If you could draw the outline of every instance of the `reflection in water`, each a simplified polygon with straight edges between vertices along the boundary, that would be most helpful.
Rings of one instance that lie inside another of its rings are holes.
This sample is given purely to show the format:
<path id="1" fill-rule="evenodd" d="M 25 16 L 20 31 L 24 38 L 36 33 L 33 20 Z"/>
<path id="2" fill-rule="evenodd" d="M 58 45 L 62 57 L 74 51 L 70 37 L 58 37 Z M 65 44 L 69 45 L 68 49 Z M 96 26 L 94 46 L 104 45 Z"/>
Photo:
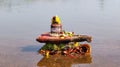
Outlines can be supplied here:
<path id="1" fill-rule="evenodd" d="M 100 0 L 100 6 L 101 10 L 104 10 L 104 0 Z"/>
<path id="2" fill-rule="evenodd" d="M 0 7 L 8 7 L 21 5 L 28 3 L 37 2 L 35 1 L 47 2 L 51 2 L 55 1 L 54 2 L 59 0 L 0 0 Z M 66 2 L 68 0 L 63 1 Z"/>
<path id="3" fill-rule="evenodd" d="M 0 0 L 0 7 L 5 7 L 10 8 L 14 6 L 22 5 L 28 3 L 35 1 L 38 1 L 36 0 Z"/>
<path id="4" fill-rule="evenodd" d="M 38 67 L 71 67 L 74 63 L 74 65 L 77 64 L 88 64 L 92 63 L 92 57 L 90 55 L 77 57 L 73 57 L 58 55 L 54 55 L 50 56 L 49 58 L 47 58 L 44 56 L 37 64 Z"/>
<path id="5" fill-rule="evenodd" d="M 39 2 L 37 1 L 41 2 L 42 5 L 44 1 L 44 3 L 51 2 L 56 2 L 60 0 L 0 0 L 0 10 L 2 8 L 3 9 L 7 9 L 8 11 L 12 11 L 11 10 L 16 8 L 17 5 L 17 7 L 19 6 L 26 5 L 30 5 L 34 3 L 32 2 Z M 66 0 L 64 0 L 64 2 L 68 1 Z M 62 0 L 62 1 L 63 1 L 63 0 Z"/>
<path id="6" fill-rule="evenodd" d="M 39 48 L 40 47 L 42 46 L 40 45 L 41 46 L 37 45 L 38 46 L 32 45 L 27 45 L 29 46 L 21 47 L 22 50 L 20 51 L 25 52 L 36 52 Z"/>

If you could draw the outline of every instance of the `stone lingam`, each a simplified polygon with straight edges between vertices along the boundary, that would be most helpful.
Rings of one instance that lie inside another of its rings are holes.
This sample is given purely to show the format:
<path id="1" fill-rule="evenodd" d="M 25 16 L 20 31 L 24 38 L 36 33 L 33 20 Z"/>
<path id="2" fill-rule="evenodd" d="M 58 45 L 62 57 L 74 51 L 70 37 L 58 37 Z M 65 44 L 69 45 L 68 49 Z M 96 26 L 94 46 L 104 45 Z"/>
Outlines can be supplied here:
<path id="1" fill-rule="evenodd" d="M 39 51 L 40 54 L 47 56 L 52 55 L 57 55 L 55 54 L 60 55 L 66 55 L 64 56 L 71 55 L 73 56 L 80 55 L 78 56 L 82 55 L 86 55 L 90 54 L 91 50 L 90 45 L 88 43 L 89 43 L 92 41 L 92 37 L 87 35 L 77 35 L 73 32 L 68 32 L 64 30 L 62 30 L 62 25 L 58 16 L 54 16 L 52 19 L 52 21 L 50 29 L 52 31 L 44 33 L 37 37 L 36 41 L 40 42 L 41 43 L 45 43 L 45 44 Z M 89 42 L 87 43 L 81 44 L 79 43 L 81 42 L 85 42 L 83 41 Z"/>

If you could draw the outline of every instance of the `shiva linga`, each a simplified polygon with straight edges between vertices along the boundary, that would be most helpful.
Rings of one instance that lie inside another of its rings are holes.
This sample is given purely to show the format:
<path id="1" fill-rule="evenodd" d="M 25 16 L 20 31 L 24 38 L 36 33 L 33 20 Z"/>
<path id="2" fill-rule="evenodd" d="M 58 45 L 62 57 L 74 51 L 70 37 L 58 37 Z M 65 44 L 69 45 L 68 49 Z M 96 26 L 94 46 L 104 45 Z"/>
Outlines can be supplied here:
<path id="1" fill-rule="evenodd" d="M 92 41 L 92 37 L 87 35 L 77 35 L 73 33 L 75 32 L 68 32 L 64 30 L 62 30 L 62 25 L 59 17 L 57 16 L 53 16 L 51 23 L 50 31 L 51 30 L 52 31 L 44 33 L 40 35 L 36 38 L 36 42 L 37 41 L 41 43 L 45 43 L 45 44 L 39 51 L 40 53 L 44 55 L 48 55 L 51 54 L 49 55 L 59 54 L 63 55 L 76 54 L 81 54 L 79 55 L 84 54 L 89 54 L 90 52 L 90 45 L 85 43 L 86 44 L 79 44 L 79 42 L 85 42 L 83 41 L 90 43 Z"/>

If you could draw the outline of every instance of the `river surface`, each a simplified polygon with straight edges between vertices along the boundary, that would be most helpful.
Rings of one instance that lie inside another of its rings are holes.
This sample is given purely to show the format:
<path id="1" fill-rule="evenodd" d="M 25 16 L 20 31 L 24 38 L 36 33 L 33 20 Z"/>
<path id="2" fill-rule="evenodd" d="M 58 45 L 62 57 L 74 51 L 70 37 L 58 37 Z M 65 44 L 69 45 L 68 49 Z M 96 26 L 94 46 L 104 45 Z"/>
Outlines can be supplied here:
<path id="1" fill-rule="evenodd" d="M 67 66 L 67 63 L 61 64 L 58 61 L 59 66 L 58 67 L 120 67 L 120 36 L 120 0 L 0 0 L 0 67 L 40 67 L 39 64 L 42 59 L 44 59 L 44 57 L 38 53 L 38 50 L 44 45 L 35 41 L 35 40 L 37 36 L 44 32 L 50 31 L 50 25 L 52 16 L 57 15 L 60 17 L 62 24 L 64 29 L 68 31 L 73 31 L 77 34 L 84 34 L 89 35 L 93 37 L 93 39 L 92 43 L 90 43 L 92 51 L 91 50 L 91 55 L 92 59 L 90 59 L 90 63 L 78 63 L 80 62 L 74 63 L 74 62 L 69 64 L 69 66 Z M 60 62 L 64 62 L 64 60 L 60 60 Z M 77 61 L 76 59 L 75 62 Z M 45 67 L 47 66 L 42 66 Z"/>

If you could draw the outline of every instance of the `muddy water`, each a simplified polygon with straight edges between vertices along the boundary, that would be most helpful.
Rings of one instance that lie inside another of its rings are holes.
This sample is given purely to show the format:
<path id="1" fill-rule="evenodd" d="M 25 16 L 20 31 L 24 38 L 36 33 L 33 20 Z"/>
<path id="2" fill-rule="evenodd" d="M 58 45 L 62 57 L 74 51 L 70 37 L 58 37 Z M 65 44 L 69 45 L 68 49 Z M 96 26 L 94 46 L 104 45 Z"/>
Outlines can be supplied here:
<path id="1" fill-rule="evenodd" d="M 39 63 L 45 58 L 37 52 L 42 46 L 44 44 L 41 44 L 35 41 L 36 37 L 43 32 L 50 31 L 50 23 L 51 17 L 57 14 L 61 19 L 61 21 L 63 25 L 63 29 L 70 31 L 74 31 L 77 34 L 85 34 L 93 36 L 93 40 L 91 44 L 92 51 L 91 55 L 92 59 L 88 60 L 91 63 L 84 63 L 76 62 L 79 60 L 74 60 L 70 62 L 65 61 L 58 58 L 59 61 L 56 62 L 61 65 L 59 67 L 63 64 L 60 64 L 61 61 L 66 62 L 66 67 L 95 67 L 119 67 L 120 57 L 120 37 L 119 39 L 120 31 L 120 18 L 119 20 L 120 14 L 119 15 L 120 9 L 119 10 L 120 2 L 119 0 L 69 0 L 19 0 L 1 0 L 0 3 L 0 67 L 40 67 Z M 49 62 L 50 61 L 46 61 L 46 63 Z M 67 66 L 67 62 L 69 65 Z M 74 61 L 75 63 L 72 62 Z"/>

